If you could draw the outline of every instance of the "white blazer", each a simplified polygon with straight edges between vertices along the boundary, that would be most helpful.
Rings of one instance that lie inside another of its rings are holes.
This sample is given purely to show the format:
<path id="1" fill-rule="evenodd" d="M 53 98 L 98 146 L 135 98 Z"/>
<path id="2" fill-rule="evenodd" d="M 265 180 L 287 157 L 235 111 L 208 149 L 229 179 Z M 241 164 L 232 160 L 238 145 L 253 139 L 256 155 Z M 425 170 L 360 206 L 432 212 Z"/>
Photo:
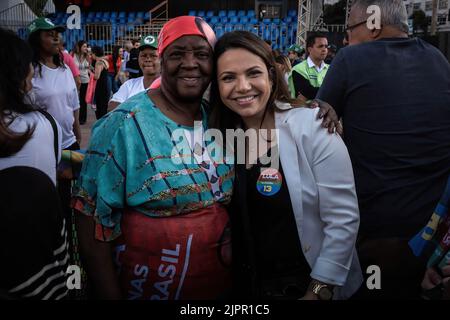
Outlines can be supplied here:
<path id="1" fill-rule="evenodd" d="M 316 119 L 319 109 L 294 108 L 289 104 L 277 102 L 279 110 L 275 112 L 275 125 L 279 132 L 279 146 L 280 158 L 291 200 L 303 252 L 312 270 L 311 277 L 317 280 L 336 285 L 333 299 L 347 299 L 357 291 L 363 281 L 361 270 L 355 247 L 359 224 L 359 211 L 352 167 L 346 146 L 338 134 L 329 134 L 327 130 L 321 126 L 321 120 Z"/>

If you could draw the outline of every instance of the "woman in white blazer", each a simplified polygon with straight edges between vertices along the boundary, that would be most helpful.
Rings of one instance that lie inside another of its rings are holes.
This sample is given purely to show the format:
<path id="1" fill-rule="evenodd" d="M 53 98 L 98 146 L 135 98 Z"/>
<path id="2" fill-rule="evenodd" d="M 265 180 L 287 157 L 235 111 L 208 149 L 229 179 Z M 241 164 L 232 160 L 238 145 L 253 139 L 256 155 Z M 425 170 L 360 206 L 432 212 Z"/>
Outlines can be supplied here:
<path id="1" fill-rule="evenodd" d="M 235 296 L 245 297 L 279 299 L 346 299 L 356 292 L 363 280 L 355 248 L 359 222 L 359 212 L 351 164 L 346 147 L 338 134 L 329 134 L 317 119 L 318 109 L 296 108 L 291 105 L 299 102 L 289 99 L 289 93 L 281 75 L 277 70 L 274 59 L 267 44 L 252 33 L 236 30 L 221 37 L 215 47 L 214 64 L 216 73 L 211 86 L 212 124 L 222 130 L 240 127 L 248 133 L 253 130 L 255 140 L 246 143 L 245 154 L 245 163 L 236 163 L 236 177 L 231 217 L 233 238 L 233 262 L 235 278 Z M 276 134 L 265 134 L 265 130 L 273 130 Z M 272 162 L 268 166 L 263 161 L 271 158 Z"/>

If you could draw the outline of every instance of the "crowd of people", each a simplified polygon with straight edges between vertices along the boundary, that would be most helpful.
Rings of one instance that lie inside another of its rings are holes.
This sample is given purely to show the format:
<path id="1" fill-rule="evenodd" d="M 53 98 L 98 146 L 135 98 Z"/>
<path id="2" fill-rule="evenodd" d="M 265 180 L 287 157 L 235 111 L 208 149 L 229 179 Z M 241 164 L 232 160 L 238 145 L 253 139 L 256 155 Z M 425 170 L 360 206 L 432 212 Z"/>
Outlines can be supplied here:
<path id="1" fill-rule="evenodd" d="M 29 25 L 29 37 L 26 42 L 10 31 L 0 29 L 5 45 L 0 48 L 0 232 L 0 269 L 0 299 L 75 299 L 67 284 L 67 267 L 76 263 L 87 276 L 83 281 L 84 299 L 207 300 L 260 299 L 275 300 L 388 299 L 450 299 L 450 64 L 438 50 L 419 38 L 409 38 L 405 4 L 400 0 L 357 0 L 352 5 L 346 32 L 346 47 L 336 52 L 324 33 L 309 33 L 305 48 L 293 44 L 284 55 L 253 33 L 242 31 L 227 32 L 218 40 L 210 26 L 200 17 L 182 16 L 169 20 L 158 35 L 146 35 L 106 55 L 102 47 L 89 47 L 85 41 L 78 42 L 71 53 L 65 52 L 60 35 L 65 31 L 46 18 L 39 18 Z M 84 153 L 81 169 L 75 182 L 61 175 L 61 154 L 76 150 Z M 80 125 L 86 125 L 88 106 L 95 106 L 96 119 L 87 150 L 80 151 Z M 381 28 L 369 28 L 367 8 L 374 4 L 380 6 Z M 380 270 L 381 285 L 368 286 L 373 265 Z M 233 131 L 233 141 L 223 140 Z"/>

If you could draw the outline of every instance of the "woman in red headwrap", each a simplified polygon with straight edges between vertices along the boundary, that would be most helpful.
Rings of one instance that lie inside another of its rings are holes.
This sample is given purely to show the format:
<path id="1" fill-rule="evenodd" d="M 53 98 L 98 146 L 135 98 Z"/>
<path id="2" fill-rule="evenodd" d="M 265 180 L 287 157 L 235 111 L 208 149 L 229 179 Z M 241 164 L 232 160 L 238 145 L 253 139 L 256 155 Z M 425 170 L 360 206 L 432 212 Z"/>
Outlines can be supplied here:
<path id="1" fill-rule="evenodd" d="M 78 211 L 77 222 L 82 257 L 98 298 L 111 299 L 151 299 L 155 300 L 190 299 L 215 299 L 223 297 L 230 288 L 230 236 L 228 215 L 224 207 L 230 200 L 234 175 L 233 166 L 216 162 L 209 155 L 203 142 L 195 140 L 194 121 L 199 131 L 207 129 L 207 108 L 201 99 L 212 77 L 212 50 L 215 40 L 213 30 L 199 17 L 179 17 L 169 21 L 162 29 L 158 39 L 158 52 L 161 59 L 161 79 L 150 89 L 132 97 L 98 121 L 95 125 L 80 177 L 74 191 L 73 207 Z"/>

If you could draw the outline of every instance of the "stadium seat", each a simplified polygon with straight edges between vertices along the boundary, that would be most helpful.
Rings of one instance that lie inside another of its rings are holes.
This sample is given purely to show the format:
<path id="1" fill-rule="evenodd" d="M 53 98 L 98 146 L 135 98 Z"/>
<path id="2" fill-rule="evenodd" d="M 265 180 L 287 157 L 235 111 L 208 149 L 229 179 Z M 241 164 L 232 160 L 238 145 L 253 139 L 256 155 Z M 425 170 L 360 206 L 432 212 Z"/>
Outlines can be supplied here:
<path id="1" fill-rule="evenodd" d="M 230 23 L 233 24 L 237 24 L 238 22 L 238 17 L 236 16 L 232 16 L 230 19 Z"/>
<path id="2" fill-rule="evenodd" d="M 253 10 L 248 10 L 247 15 L 248 18 L 252 18 L 255 17 L 255 11 Z"/>
<path id="3" fill-rule="evenodd" d="M 266 24 L 270 24 L 271 23 L 271 19 L 267 18 L 265 18 L 264 20 L 263 18 L 263 23 Z"/>
<path id="4" fill-rule="evenodd" d="M 211 10 L 207 11 L 206 16 L 206 17 L 210 18 L 214 16 L 214 11 Z"/>
<path id="5" fill-rule="evenodd" d="M 198 10 L 197 16 L 202 17 L 206 16 L 205 15 L 205 11 L 201 10 L 199 12 Z"/>
<path id="6" fill-rule="evenodd" d="M 220 20 L 221 23 L 224 24 L 228 23 L 228 17 L 221 17 Z"/>
<path id="7" fill-rule="evenodd" d="M 248 17 L 244 16 L 242 17 L 240 17 L 240 21 L 238 21 L 242 24 L 246 24 L 250 21 L 248 21 Z"/>
<path id="8" fill-rule="evenodd" d="M 144 20 L 150 20 L 151 19 L 150 12 L 148 11 L 146 11 L 144 15 Z"/>
<path id="9" fill-rule="evenodd" d="M 281 22 L 279 18 L 274 18 L 272 21 L 272 23 L 276 24 L 280 24 L 280 22 Z"/>
<path id="10" fill-rule="evenodd" d="M 242 17 L 246 16 L 246 14 L 244 10 L 239 10 L 237 14 L 238 17 Z"/>
<path id="11" fill-rule="evenodd" d="M 292 17 L 296 17 L 297 15 L 297 11 L 295 10 L 289 10 L 288 15 L 288 16 Z"/>
<path id="12" fill-rule="evenodd" d="M 227 32 L 231 32 L 233 29 L 233 25 L 229 23 L 227 23 L 226 25 L 225 23 L 224 31 Z"/>
<path id="13" fill-rule="evenodd" d="M 250 23 L 256 25 L 254 24 L 258 24 L 258 19 L 256 18 L 251 18 L 250 21 Z"/>
<path id="14" fill-rule="evenodd" d="M 229 10 L 227 15 L 229 16 L 227 17 L 232 17 L 236 16 L 236 11 L 234 10 Z"/>
<path id="15" fill-rule="evenodd" d="M 219 23 L 219 18 L 215 16 L 211 17 L 211 18 L 209 22 L 214 25 L 218 23 Z"/>
<path id="16" fill-rule="evenodd" d="M 237 23 L 239 24 L 235 24 L 233 28 L 233 30 L 245 30 L 245 28 L 243 24 Z"/>
<path id="17" fill-rule="evenodd" d="M 220 10 L 218 16 L 221 17 L 226 17 L 227 15 L 226 11 L 224 10 Z"/>
<path id="18" fill-rule="evenodd" d="M 119 13 L 119 18 L 125 18 L 126 17 L 126 13 L 122 11 Z"/>

